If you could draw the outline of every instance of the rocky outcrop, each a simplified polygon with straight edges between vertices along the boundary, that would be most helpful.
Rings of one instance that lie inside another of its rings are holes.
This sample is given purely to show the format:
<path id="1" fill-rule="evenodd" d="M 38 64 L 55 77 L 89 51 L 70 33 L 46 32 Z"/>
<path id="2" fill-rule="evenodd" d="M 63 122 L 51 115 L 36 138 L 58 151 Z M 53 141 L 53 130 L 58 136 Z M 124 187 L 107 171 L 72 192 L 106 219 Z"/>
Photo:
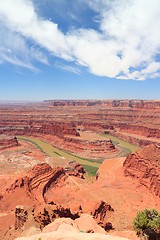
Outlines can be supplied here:
<path id="1" fill-rule="evenodd" d="M 151 144 L 141 149 L 136 152 L 129 155 L 126 159 L 124 163 L 124 170 L 125 176 L 130 176 L 139 180 L 140 184 L 144 185 L 145 186 L 149 189 L 156 195 L 160 198 L 160 145 Z"/>
<path id="2" fill-rule="evenodd" d="M 111 207 L 112 206 L 103 201 L 99 202 L 101 203 L 96 203 L 95 207 L 94 208 L 93 212 L 91 212 L 91 213 L 93 217 L 99 225 L 103 227 L 106 231 L 112 229 L 112 224 L 106 221 L 106 220 L 110 214 L 111 213 L 115 210 Z"/>
<path id="3" fill-rule="evenodd" d="M 48 189 L 58 184 L 60 184 L 61 181 L 63 185 L 63 182 L 66 177 L 67 177 L 63 168 L 59 167 L 52 169 L 50 165 L 45 163 L 41 163 L 43 164 L 38 164 L 33 167 L 28 173 L 25 177 L 17 179 L 11 186 L 11 187 L 7 189 L 7 192 L 12 193 L 10 192 L 16 191 L 17 188 L 24 188 L 28 195 L 29 195 L 33 198 L 41 202 L 42 201 L 43 203 L 45 194 L 48 190 Z"/>
<path id="4" fill-rule="evenodd" d="M 79 164 L 74 161 L 75 162 L 70 162 L 66 168 L 65 169 L 61 167 L 52 168 L 49 164 L 45 163 L 35 165 L 28 173 L 27 175 L 16 180 L 15 181 L 6 191 L 9 193 L 11 193 L 15 191 L 20 188 L 23 188 L 28 195 L 32 198 L 36 200 L 41 202 L 45 202 L 45 196 L 49 190 L 51 193 L 51 189 L 55 187 L 59 187 L 63 186 L 65 181 L 67 177 L 72 175 L 77 177 L 84 178 L 85 171 L 83 167 Z"/>
<path id="5" fill-rule="evenodd" d="M 65 170 L 64 168 L 66 174 L 70 176 L 73 176 L 78 177 L 84 179 L 84 176 L 86 172 L 82 165 L 81 165 L 75 161 L 70 161 L 72 162 L 69 162 L 67 166 L 65 168 Z"/>
<path id="6" fill-rule="evenodd" d="M 102 202 L 96 204 L 95 209 L 93 213 L 93 216 L 94 218 L 99 220 L 99 222 L 103 221 L 105 219 L 107 212 L 112 211 L 114 211 L 112 207 L 110 205 L 103 201 L 100 201 Z"/>
<path id="7" fill-rule="evenodd" d="M 15 214 L 15 230 L 20 229 L 23 227 L 28 218 L 28 213 L 24 206 L 20 205 L 18 205 L 17 207 L 16 205 Z"/>
<path id="8" fill-rule="evenodd" d="M 50 223 L 54 221 L 55 219 L 60 218 L 70 218 L 74 220 L 75 219 L 79 217 L 79 214 L 77 213 L 72 213 L 70 209 L 71 208 L 65 208 L 60 205 L 55 204 L 57 203 L 54 203 L 50 204 L 43 204 L 34 208 L 33 209 L 33 213 L 34 219 L 39 225 L 41 229 L 42 229 Z"/>
<path id="9" fill-rule="evenodd" d="M 83 214 L 78 218 L 77 218 L 74 220 L 70 218 L 60 218 L 55 220 L 55 221 L 43 228 L 43 231 L 44 233 L 49 232 L 56 231 L 63 226 L 69 225 L 74 227 L 77 230 L 82 232 L 91 233 L 99 233 L 104 234 L 106 233 L 104 229 L 98 225 L 91 215 L 87 214 Z"/>
<path id="10" fill-rule="evenodd" d="M 13 136 L 9 136 L 1 134 L 0 135 L 0 150 L 6 149 L 7 148 L 14 147 L 19 145 L 17 138 Z"/>
<path id="11" fill-rule="evenodd" d="M 27 176 L 23 177 L 21 177 L 15 180 L 15 182 L 8 188 L 6 190 L 7 193 L 12 193 L 18 189 L 23 188 L 24 188 L 26 192 L 29 192 L 29 180 Z"/>
<path id="12" fill-rule="evenodd" d="M 96 221 L 94 220 L 93 216 L 92 216 L 88 214 L 81 214 L 80 218 L 75 219 L 75 221 L 74 221 L 76 224 L 79 230 L 84 232 L 91 233 L 100 233 L 104 234 L 106 233 L 105 230 L 106 229 L 104 229 L 98 225 Z"/>
<path id="13" fill-rule="evenodd" d="M 17 240 L 29 240 L 42 239 L 59 240 L 57 239 L 66 240 L 128 240 L 130 239 L 126 238 L 115 236 L 106 235 L 103 231 L 103 229 L 101 230 L 90 216 L 86 215 L 81 217 L 83 218 L 81 219 L 77 219 L 74 221 L 68 218 L 63 219 L 65 218 L 55 220 L 55 222 L 50 224 L 46 227 L 44 228 L 42 233 L 31 236 L 25 237 L 21 237 L 14 239 Z"/>

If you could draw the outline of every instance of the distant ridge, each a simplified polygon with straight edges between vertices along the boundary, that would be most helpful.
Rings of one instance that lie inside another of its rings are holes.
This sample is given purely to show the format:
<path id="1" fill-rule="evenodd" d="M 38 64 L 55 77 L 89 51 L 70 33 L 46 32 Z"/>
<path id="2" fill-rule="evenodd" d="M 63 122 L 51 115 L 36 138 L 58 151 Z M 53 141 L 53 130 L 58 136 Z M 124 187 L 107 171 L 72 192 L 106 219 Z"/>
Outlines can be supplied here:
<path id="1" fill-rule="evenodd" d="M 160 108 L 160 100 L 137 100 L 133 99 L 135 100 L 46 100 L 44 101 L 45 105 L 47 103 L 51 106 L 49 107 L 66 106 L 102 106 L 113 107 L 138 108 L 155 109 Z"/>

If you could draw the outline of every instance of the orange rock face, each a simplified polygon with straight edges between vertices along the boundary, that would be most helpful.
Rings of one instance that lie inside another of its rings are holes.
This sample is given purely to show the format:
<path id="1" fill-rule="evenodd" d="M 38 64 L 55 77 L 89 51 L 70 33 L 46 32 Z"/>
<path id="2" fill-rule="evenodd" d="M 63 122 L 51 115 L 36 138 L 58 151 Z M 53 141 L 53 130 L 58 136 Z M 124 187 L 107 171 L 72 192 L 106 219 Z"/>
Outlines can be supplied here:
<path id="1" fill-rule="evenodd" d="M 73 161 L 69 162 L 67 166 L 65 168 L 65 173 L 70 176 L 80 177 L 80 178 L 84 179 L 84 176 L 86 172 L 82 166 L 78 163 L 76 161 Z"/>
<path id="2" fill-rule="evenodd" d="M 76 177 L 76 172 L 83 169 L 75 163 L 72 163 L 70 167 L 62 168 L 52 168 L 47 164 L 38 164 L 29 171 L 27 175 L 18 179 L 3 195 L 0 199 L 1 203 L 0 208 L 1 211 L 8 214 L 8 218 L 3 217 L 6 222 L 4 226 L 4 231 L 2 239 L 9 240 L 13 239 L 13 232 L 11 232 L 12 239 L 10 236 L 10 232 L 4 237 L 5 232 L 10 226 L 15 224 L 15 218 L 11 211 L 15 210 L 16 206 L 19 205 L 27 206 L 28 212 L 27 218 L 21 219 L 17 221 L 16 226 L 26 229 L 29 224 L 36 224 L 42 229 L 57 218 L 65 217 L 69 217 L 76 220 L 82 213 L 87 213 L 93 216 L 95 221 L 106 230 L 112 229 L 112 225 L 117 230 L 132 229 L 132 221 L 138 211 L 147 207 L 152 208 L 156 207 L 158 209 L 159 204 L 156 197 L 145 187 L 138 184 L 137 186 L 138 179 L 134 180 L 129 177 L 125 177 L 123 173 L 124 168 L 122 168 L 124 159 L 118 159 L 105 160 L 99 170 L 99 176 L 97 180 L 92 183 L 82 178 L 81 174 Z M 131 237 L 130 239 L 132 240 L 137 238 Z M 125 233 L 120 236 L 127 236 Z M 11 218 L 13 222 L 8 222 Z M 74 170 L 72 174 L 72 169 Z M 17 231 L 17 236 L 19 236 Z"/>
<path id="3" fill-rule="evenodd" d="M 17 188 L 21 188 L 25 189 L 26 193 L 32 198 L 38 201 L 43 202 L 44 202 L 44 199 L 45 195 L 49 188 L 50 188 L 58 183 L 60 183 L 61 179 L 65 178 L 65 172 L 63 168 L 59 167 L 52 169 L 49 164 L 43 163 L 42 164 L 38 164 L 33 167 L 28 173 L 25 177 L 17 179 L 11 186 L 8 190 L 7 188 L 7 192 L 11 193 L 15 191 L 16 191 Z M 62 182 L 63 184 L 63 179 Z"/>
<path id="4" fill-rule="evenodd" d="M 73 219 L 79 218 L 82 213 L 87 213 L 91 214 L 98 224 L 99 223 L 104 229 L 108 229 L 108 223 L 105 218 L 108 218 L 108 213 L 114 211 L 110 205 L 103 201 L 98 202 L 98 201 L 94 199 L 90 199 L 90 202 L 86 202 L 85 197 L 86 199 L 85 193 L 82 197 L 83 201 L 78 202 L 80 196 L 77 193 L 77 188 L 79 185 L 74 179 L 79 179 L 79 181 L 84 181 L 84 176 L 85 172 L 82 166 L 76 162 L 72 162 L 65 168 L 60 167 L 52 168 L 48 163 L 37 164 L 29 171 L 27 175 L 18 179 L 5 191 L 1 197 L 1 202 L 3 206 L 3 210 L 10 210 L 16 208 L 15 215 L 14 226 L 14 230 L 23 230 L 31 219 L 42 229 L 47 225 L 55 220 L 55 219 L 64 217 Z M 71 202 L 70 202 L 67 195 L 71 194 L 72 198 Z M 58 201 L 57 202 L 57 196 L 62 202 L 62 204 Z M 68 183 L 72 180 L 73 187 Z M 25 210 L 25 206 L 27 206 L 28 210 Z M 110 223 L 110 229 L 113 227 Z M 75 195 L 77 195 L 74 201 Z"/>
<path id="5" fill-rule="evenodd" d="M 160 146 L 152 144 L 145 147 L 136 152 L 129 155 L 126 159 L 124 163 L 124 172 L 126 176 L 130 176 L 139 180 L 140 184 L 144 185 L 145 186 L 149 189 L 156 195 L 160 197 Z"/>

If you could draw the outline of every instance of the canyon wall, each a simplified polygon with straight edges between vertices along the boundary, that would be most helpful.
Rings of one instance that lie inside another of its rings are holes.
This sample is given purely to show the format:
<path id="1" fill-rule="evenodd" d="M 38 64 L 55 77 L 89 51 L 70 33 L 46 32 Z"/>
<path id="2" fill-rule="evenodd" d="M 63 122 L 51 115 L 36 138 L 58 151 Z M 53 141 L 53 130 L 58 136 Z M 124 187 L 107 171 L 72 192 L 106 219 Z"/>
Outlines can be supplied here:
<path id="1" fill-rule="evenodd" d="M 0 134 L 19 135 L 34 135 L 49 134 L 60 138 L 69 143 L 69 141 L 66 137 L 66 135 L 79 136 L 78 129 L 83 130 L 89 130 L 101 133 L 110 133 L 116 136 L 120 136 L 124 139 L 139 146 L 143 146 L 153 142 L 160 142 L 160 101 L 126 100 L 102 100 L 104 101 L 96 100 L 57 100 L 53 101 L 46 101 L 38 104 L 38 105 L 12 106 L 1 106 L 0 111 Z"/>
<path id="2" fill-rule="evenodd" d="M 18 121 L 13 120 L 11 121 L 6 121 L 5 123 L 1 122 L 0 123 L 0 134 L 25 135 L 44 134 L 50 134 L 55 135 L 61 138 L 65 135 L 68 134 L 68 135 L 79 136 L 79 134 L 76 130 L 74 124 L 70 123 L 56 122 L 50 123 L 46 123 L 42 121 L 37 122 L 39 121 L 28 122 L 24 120 Z"/>
<path id="3" fill-rule="evenodd" d="M 139 180 L 140 184 L 144 185 L 145 186 L 150 190 L 157 196 L 160 197 L 160 145 L 151 144 L 141 149 L 136 152 L 129 155 L 126 159 L 124 163 L 124 170 L 125 176 L 130 176 Z"/>
<path id="4" fill-rule="evenodd" d="M 7 136 L 2 134 L 1 136 L 0 134 L 0 150 L 12 147 L 18 146 L 19 144 L 17 138 L 13 136 Z"/>

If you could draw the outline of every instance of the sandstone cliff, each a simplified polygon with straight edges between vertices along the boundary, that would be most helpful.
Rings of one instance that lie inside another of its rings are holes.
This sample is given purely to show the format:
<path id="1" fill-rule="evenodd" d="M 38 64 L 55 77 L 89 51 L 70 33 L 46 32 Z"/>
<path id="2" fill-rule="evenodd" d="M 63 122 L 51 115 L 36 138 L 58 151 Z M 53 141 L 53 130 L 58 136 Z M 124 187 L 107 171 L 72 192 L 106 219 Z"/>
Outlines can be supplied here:
<path id="1" fill-rule="evenodd" d="M 126 176 L 130 176 L 139 180 L 140 184 L 144 185 L 145 186 L 149 189 L 156 195 L 160 198 L 160 147 L 159 145 L 151 144 L 141 149 L 136 152 L 129 155 L 126 159 L 124 163 L 124 172 Z"/>
<path id="2" fill-rule="evenodd" d="M 67 165 L 69 166 L 65 169 L 61 167 L 52 168 L 49 164 L 45 163 L 35 165 L 28 173 L 27 175 L 16 180 L 7 190 L 8 193 L 11 193 L 15 191 L 20 188 L 24 189 L 30 197 L 41 202 L 45 202 L 45 196 L 48 190 L 51 191 L 52 188 L 56 186 L 61 186 L 64 184 L 65 180 L 67 177 L 72 175 L 77 177 L 84 178 L 85 171 L 84 168 L 77 163 L 73 162 Z"/>
<path id="3" fill-rule="evenodd" d="M 44 134 L 50 134 L 63 138 L 64 135 L 69 134 L 67 135 L 79 136 L 79 133 L 77 132 L 73 123 L 53 122 L 52 123 L 48 122 L 47 123 L 43 121 L 28 121 L 30 122 L 23 120 L 6 120 L 5 123 L 0 123 L 0 134 L 8 134 L 21 135 L 25 135 Z"/>

